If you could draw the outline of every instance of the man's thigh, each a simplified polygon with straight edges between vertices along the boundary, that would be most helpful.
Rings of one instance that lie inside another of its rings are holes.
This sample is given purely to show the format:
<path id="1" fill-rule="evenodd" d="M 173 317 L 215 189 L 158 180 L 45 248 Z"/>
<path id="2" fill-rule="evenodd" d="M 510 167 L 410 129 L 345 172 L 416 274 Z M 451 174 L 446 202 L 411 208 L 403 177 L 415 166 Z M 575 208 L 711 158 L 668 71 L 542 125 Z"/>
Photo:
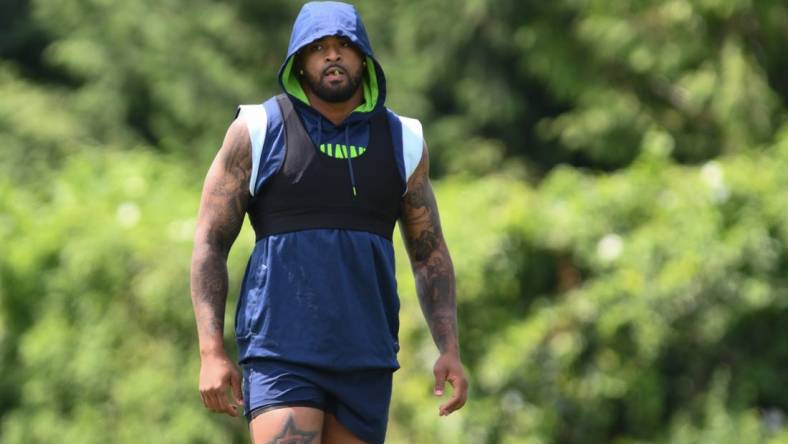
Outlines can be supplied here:
<path id="1" fill-rule="evenodd" d="M 253 444 L 296 444 L 321 444 L 322 434 L 324 422 L 324 412 L 319 409 L 308 407 L 288 407 L 284 406 L 271 409 L 257 415 L 249 424 Z"/>
<path id="2" fill-rule="evenodd" d="M 323 435 L 322 444 L 368 444 L 366 441 L 362 440 L 352 433 L 349 429 L 339 422 L 333 414 L 326 414 L 324 419 L 323 428 Z"/>

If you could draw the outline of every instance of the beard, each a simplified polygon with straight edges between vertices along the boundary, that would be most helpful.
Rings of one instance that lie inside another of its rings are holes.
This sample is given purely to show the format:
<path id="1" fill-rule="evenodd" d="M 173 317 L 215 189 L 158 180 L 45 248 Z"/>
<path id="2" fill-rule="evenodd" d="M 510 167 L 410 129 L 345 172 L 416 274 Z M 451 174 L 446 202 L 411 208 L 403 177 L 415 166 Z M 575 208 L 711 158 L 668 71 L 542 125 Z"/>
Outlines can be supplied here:
<path id="1" fill-rule="evenodd" d="M 305 72 L 304 78 L 307 86 L 317 97 L 326 102 L 335 103 L 344 102 L 350 99 L 360 86 L 363 78 L 363 70 L 359 69 L 357 73 L 351 73 L 345 68 L 340 66 L 348 80 L 337 85 L 333 85 L 326 81 L 322 72 L 317 76 L 312 76 L 311 73 Z"/>

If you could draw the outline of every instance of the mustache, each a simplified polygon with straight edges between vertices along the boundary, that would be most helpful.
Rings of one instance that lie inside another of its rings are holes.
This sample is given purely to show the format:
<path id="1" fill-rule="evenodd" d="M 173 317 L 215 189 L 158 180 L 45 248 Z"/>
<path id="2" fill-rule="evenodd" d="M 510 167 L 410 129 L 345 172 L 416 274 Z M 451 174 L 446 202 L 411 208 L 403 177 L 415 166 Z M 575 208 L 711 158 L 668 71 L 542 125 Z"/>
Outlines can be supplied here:
<path id="1" fill-rule="evenodd" d="M 322 73 L 324 76 L 329 74 L 328 73 L 333 70 L 336 69 L 340 70 L 343 74 L 347 74 L 347 69 L 343 66 L 337 63 L 333 63 L 325 68 Z"/>

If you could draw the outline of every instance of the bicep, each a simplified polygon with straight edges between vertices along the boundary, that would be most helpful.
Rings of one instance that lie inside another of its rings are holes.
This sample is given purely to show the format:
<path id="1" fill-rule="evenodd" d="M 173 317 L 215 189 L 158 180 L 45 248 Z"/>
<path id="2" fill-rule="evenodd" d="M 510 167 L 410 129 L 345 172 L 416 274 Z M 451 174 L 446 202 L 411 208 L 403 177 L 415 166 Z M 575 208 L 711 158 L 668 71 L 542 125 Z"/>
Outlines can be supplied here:
<path id="1" fill-rule="evenodd" d="M 197 235 L 196 242 L 203 242 L 221 247 L 227 251 L 240 230 L 248 202 L 250 198 L 248 187 L 251 173 L 251 149 L 248 131 L 242 120 L 236 120 L 230 125 L 223 143 L 207 173 L 203 188 L 197 224 Z"/>
<path id="2" fill-rule="evenodd" d="M 427 259 L 430 255 L 442 242 L 442 235 L 437 205 L 429 178 L 429 157 L 427 147 L 425 142 L 421 160 L 408 182 L 408 190 L 403 198 L 401 206 L 401 230 L 404 241 L 412 261 L 419 262 Z"/>

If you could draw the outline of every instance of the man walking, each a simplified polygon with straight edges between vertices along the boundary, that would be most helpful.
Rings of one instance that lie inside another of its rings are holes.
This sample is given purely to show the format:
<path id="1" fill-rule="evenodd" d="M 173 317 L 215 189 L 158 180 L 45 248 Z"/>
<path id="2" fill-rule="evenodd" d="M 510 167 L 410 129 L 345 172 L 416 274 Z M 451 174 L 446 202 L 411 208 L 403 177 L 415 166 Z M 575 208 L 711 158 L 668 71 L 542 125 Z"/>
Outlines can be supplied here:
<path id="1" fill-rule="evenodd" d="M 447 415 L 465 404 L 468 385 L 459 356 L 453 266 L 442 234 L 437 207 L 428 176 L 428 153 L 419 121 L 398 116 L 384 106 L 387 88 L 384 73 L 373 54 L 366 32 L 354 6 L 337 2 L 306 3 L 296 19 L 285 60 L 278 74 L 283 93 L 259 105 L 241 106 L 206 177 L 202 195 L 193 251 L 191 285 L 201 353 L 200 392 L 206 408 L 236 416 L 235 405 L 243 405 L 254 443 L 379 443 L 384 442 L 393 374 L 397 368 L 399 299 L 396 290 L 392 236 L 397 219 L 411 260 L 421 306 L 440 354 L 434 366 L 436 395 L 442 395 L 446 380 L 453 386 L 452 398 L 440 406 L 438 414 Z M 228 279 L 226 259 L 247 212 L 256 234 L 256 243 L 244 276 L 235 322 L 241 372 L 227 356 L 222 341 Z"/>

